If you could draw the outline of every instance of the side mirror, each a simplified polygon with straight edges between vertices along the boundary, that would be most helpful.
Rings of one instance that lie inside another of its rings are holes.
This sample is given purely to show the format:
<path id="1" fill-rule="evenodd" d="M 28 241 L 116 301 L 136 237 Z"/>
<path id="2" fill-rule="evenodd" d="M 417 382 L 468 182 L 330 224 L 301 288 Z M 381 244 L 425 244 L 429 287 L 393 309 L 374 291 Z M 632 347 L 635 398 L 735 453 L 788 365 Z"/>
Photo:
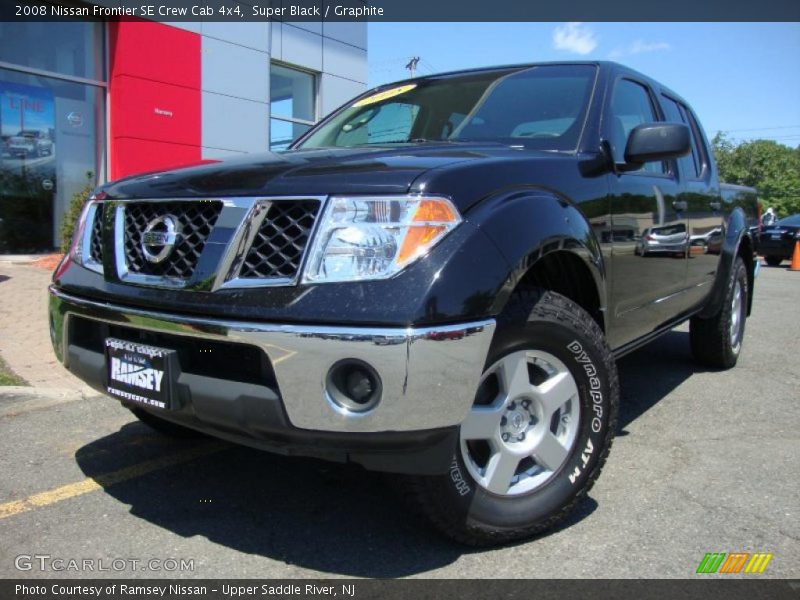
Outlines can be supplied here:
<path id="1" fill-rule="evenodd" d="M 633 128 L 629 135 L 626 146 L 624 156 L 626 164 L 622 166 L 622 170 L 635 170 L 641 167 L 644 163 L 674 159 L 687 155 L 691 151 L 690 130 L 685 124 L 663 123 L 644 123 Z"/>

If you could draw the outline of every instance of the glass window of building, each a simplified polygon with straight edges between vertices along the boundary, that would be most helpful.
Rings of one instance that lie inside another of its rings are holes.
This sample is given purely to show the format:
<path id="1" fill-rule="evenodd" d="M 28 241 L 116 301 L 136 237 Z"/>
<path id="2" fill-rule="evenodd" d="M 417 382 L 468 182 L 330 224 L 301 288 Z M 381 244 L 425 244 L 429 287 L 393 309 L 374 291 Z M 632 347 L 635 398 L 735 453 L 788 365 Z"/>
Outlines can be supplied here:
<path id="1" fill-rule="evenodd" d="M 270 122 L 270 150 L 282 150 L 287 148 L 292 141 L 307 131 L 314 123 L 317 117 L 315 76 L 313 74 L 272 63 L 270 74 L 271 117 Z"/>
<path id="2" fill-rule="evenodd" d="M 0 253 L 29 253 L 53 250 L 60 245 L 59 228 L 72 196 L 88 186 L 94 186 L 104 174 L 105 146 L 103 31 L 100 23 L 0 23 Z M 37 26 L 48 26 L 47 34 L 37 31 Z"/>
<path id="3" fill-rule="evenodd" d="M 17 66 L 79 78 L 100 81 L 105 79 L 103 36 L 103 24 L 99 22 L 63 21 L 56 22 L 0 22 L 0 61 Z"/>

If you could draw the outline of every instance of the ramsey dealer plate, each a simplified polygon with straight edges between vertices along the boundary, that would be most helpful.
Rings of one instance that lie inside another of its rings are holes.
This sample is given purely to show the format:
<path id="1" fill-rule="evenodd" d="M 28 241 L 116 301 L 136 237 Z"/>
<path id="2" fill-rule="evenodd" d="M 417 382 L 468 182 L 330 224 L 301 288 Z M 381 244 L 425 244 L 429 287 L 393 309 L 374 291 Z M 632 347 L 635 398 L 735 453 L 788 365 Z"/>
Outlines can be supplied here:
<path id="1" fill-rule="evenodd" d="M 150 407 L 170 409 L 170 390 L 171 386 L 170 371 L 171 358 L 175 355 L 175 351 L 112 338 L 108 338 L 105 342 L 108 381 L 107 392 L 111 395 L 125 401 Z"/>

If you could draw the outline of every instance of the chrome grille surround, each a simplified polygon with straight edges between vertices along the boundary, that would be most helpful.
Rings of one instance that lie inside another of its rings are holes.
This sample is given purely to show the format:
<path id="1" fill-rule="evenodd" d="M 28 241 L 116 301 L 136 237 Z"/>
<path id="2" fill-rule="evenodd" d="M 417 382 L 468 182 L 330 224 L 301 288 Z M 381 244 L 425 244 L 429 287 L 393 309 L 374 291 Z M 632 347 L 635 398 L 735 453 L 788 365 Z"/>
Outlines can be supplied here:
<path id="1" fill-rule="evenodd" d="M 117 268 L 106 271 L 105 276 L 111 282 L 160 288 L 211 291 L 222 289 L 297 285 L 325 202 L 326 196 L 277 196 L 270 197 L 176 198 L 121 200 L 106 200 L 91 207 L 84 235 L 86 266 L 98 272 L 103 273 L 102 261 L 110 262 Z M 145 228 L 155 220 L 168 214 L 180 222 L 180 235 L 171 253 L 159 263 L 148 261 L 141 246 Z M 105 246 L 102 241 L 113 239 L 113 246 Z M 105 238 L 104 228 L 110 228 Z"/>
<path id="2" fill-rule="evenodd" d="M 82 259 L 83 266 L 88 269 L 98 273 L 103 274 L 104 270 L 103 263 L 103 253 L 104 207 L 103 203 L 90 200 L 87 206 L 81 239 L 79 241 L 79 249 Z"/>
<path id="3" fill-rule="evenodd" d="M 297 284 L 305 264 L 306 256 L 319 223 L 319 217 L 323 212 L 326 196 L 286 196 L 256 199 L 229 247 L 226 261 L 230 267 L 221 271 L 215 287 L 230 288 L 284 286 Z M 272 257 L 272 267 L 261 262 Z M 284 256 L 278 260 L 278 254 L 282 249 Z"/>
<path id="4" fill-rule="evenodd" d="M 91 222 L 91 229 L 89 249 L 89 257 L 91 262 L 99 265 L 103 265 L 103 225 L 104 205 L 98 202 L 95 206 Z"/>

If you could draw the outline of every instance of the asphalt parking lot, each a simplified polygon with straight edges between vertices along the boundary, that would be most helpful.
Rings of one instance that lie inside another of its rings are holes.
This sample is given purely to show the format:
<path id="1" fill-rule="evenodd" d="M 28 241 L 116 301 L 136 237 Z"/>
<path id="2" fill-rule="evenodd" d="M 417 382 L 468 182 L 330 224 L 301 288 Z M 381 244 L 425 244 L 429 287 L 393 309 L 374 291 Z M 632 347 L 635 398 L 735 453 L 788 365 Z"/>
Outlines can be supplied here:
<path id="1" fill-rule="evenodd" d="M 114 401 L 75 392 L 58 395 L 30 390 L 0 391 L 0 577 L 331 577 L 542 578 L 691 577 L 706 552 L 771 552 L 774 557 L 761 577 L 800 578 L 800 408 L 800 274 L 782 268 L 763 268 L 757 282 L 755 303 L 739 365 L 730 372 L 708 372 L 692 364 L 686 327 L 680 328 L 619 362 L 623 399 L 618 435 L 603 474 L 575 516 L 561 529 L 527 543 L 493 550 L 474 551 L 444 540 L 407 509 L 388 476 L 313 460 L 281 457 L 209 440 L 169 440 L 148 429 Z M 35 555 L 93 561 L 94 572 L 40 570 L 40 561 L 16 558 Z M 191 562 L 184 572 L 171 570 L 175 563 L 163 563 L 160 570 L 143 570 L 150 559 Z"/>

